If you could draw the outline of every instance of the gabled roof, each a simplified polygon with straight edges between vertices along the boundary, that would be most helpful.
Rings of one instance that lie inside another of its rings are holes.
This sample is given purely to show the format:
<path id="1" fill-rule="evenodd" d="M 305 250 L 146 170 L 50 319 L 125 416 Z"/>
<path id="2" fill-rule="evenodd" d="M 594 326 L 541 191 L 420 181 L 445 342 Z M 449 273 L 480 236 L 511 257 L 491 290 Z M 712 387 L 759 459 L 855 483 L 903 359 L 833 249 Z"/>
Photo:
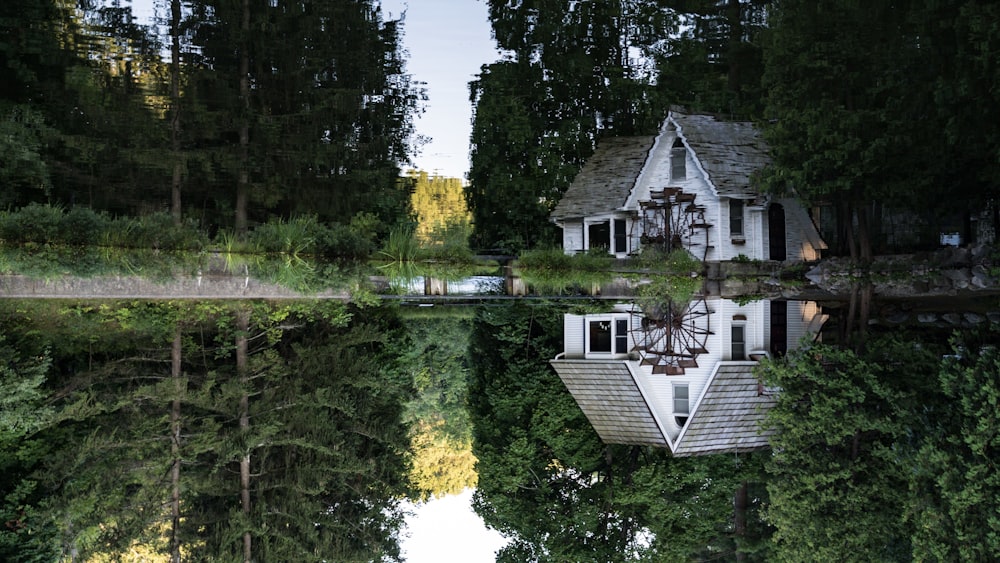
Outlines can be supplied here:
<path id="1" fill-rule="evenodd" d="M 722 121 L 710 115 L 688 114 L 672 111 L 667 120 L 668 124 L 672 122 L 691 150 L 719 196 L 749 198 L 756 196 L 756 191 L 750 188 L 750 179 L 753 173 L 769 163 L 768 147 L 759 131 L 749 122 Z M 587 161 L 551 213 L 551 219 L 556 222 L 578 219 L 611 212 L 622 207 L 646 166 L 657 136 L 611 137 L 600 140 L 594 153 Z M 665 127 L 658 136 L 674 132 Z"/>
<path id="2" fill-rule="evenodd" d="M 708 115 L 671 112 L 668 119 L 676 124 L 681 135 L 699 162 L 719 196 L 753 197 L 757 192 L 750 188 L 749 181 L 753 173 L 770 163 L 769 149 L 760 132 L 749 122 L 722 121 Z"/>
<path id="3" fill-rule="evenodd" d="M 754 362 L 719 364 L 694 412 L 679 436 L 673 455 L 686 456 L 760 449 L 768 447 L 768 438 L 774 431 L 764 430 L 767 412 L 775 403 L 775 398 L 768 394 L 760 394 L 760 382 L 753 373 Z"/>
<path id="4" fill-rule="evenodd" d="M 670 448 L 675 456 L 686 456 L 754 450 L 768 447 L 768 438 L 774 431 L 762 431 L 768 409 L 775 404 L 774 397 L 761 393 L 758 380 L 752 371 L 755 362 L 727 362 L 718 364 L 703 393 L 676 441 L 671 442 L 664 433 L 626 360 L 551 360 L 551 364 L 603 441 L 610 444 L 644 445 Z"/>
<path id="5" fill-rule="evenodd" d="M 612 211 L 624 205 L 635 182 L 643 168 L 655 139 L 652 135 L 643 137 L 613 137 L 602 139 L 598 144 L 593 155 L 589 158 L 562 197 L 551 215 L 553 221 L 582 218 Z"/>
<path id="6" fill-rule="evenodd" d="M 630 371 L 627 360 L 551 360 L 551 364 L 583 411 L 591 424 L 605 443 L 668 447 L 668 443 Z"/>

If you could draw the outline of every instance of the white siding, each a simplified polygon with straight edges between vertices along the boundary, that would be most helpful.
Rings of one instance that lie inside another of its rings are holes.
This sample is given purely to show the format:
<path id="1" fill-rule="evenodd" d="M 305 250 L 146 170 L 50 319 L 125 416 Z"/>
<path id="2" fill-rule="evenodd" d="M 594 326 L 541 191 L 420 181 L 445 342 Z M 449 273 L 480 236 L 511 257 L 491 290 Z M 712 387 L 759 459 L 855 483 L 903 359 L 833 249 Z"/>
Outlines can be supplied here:
<path id="1" fill-rule="evenodd" d="M 770 349 L 770 301 L 758 301 L 740 305 L 734 301 L 725 299 L 713 299 L 707 301 L 711 334 L 707 337 L 705 345 L 707 352 L 696 357 L 698 368 L 686 368 L 684 375 L 672 376 L 652 373 L 652 367 L 643 365 L 638 361 L 630 363 L 636 382 L 664 431 L 671 441 L 676 440 L 681 431 L 675 420 L 673 397 L 675 384 L 686 384 L 688 388 L 690 414 L 694 412 L 710 378 L 720 363 L 731 360 L 731 329 L 735 315 L 743 315 L 747 319 L 735 321 L 745 326 L 746 352 Z M 803 335 L 818 329 L 824 317 L 815 302 L 799 302 L 789 301 L 787 307 L 788 349 L 795 349 Z M 631 310 L 631 304 L 617 304 L 607 313 L 600 315 L 564 315 L 565 355 L 567 359 L 585 357 L 585 333 L 588 317 L 608 317 L 625 313 Z M 630 325 L 634 327 L 642 320 L 637 314 L 630 317 Z"/>
<path id="2" fill-rule="evenodd" d="M 769 316 L 769 303 L 765 301 L 755 301 L 741 306 L 734 301 L 726 299 L 717 300 L 721 311 L 719 323 L 713 326 L 713 330 L 721 335 L 722 345 L 722 358 L 727 361 L 734 360 L 731 339 L 732 334 L 731 327 L 736 324 L 744 326 L 745 351 L 748 355 L 751 351 L 767 350 L 770 329 Z M 747 320 L 734 320 L 734 316 L 743 315 Z M 743 360 L 748 358 L 739 358 Z"/>
<path id="3" fill-rule="evenodd" d="M 584 249 L 583 222 L 567 222 L 562 225 L 563 229 L 563 245 L 564 253 L 569 254 L 574 254 L 578 252 L 582 252 Z"/>
<path id="4" fill-rule="evenodd" d="M 695 203 L 706 208 L 706 223 L 713 225 L 708 231 L 707 246 L 713 248 L 708 248 L 706 254 L 706 238 L 704 229 L 696 229 L 695 234 L 689 241 L 693 243 L 689 247 L 685 239 L 685 245 L 697 259 L 719 260 L 720 217 L 719 200 L 706 180 L 702 171 L 693 157 L 691 151 L 687 151 L 686 168 L 686 179 L 678 180 L 670 178 L 670 150 L 676 136 L 675 132 L 667 131 L 657 142 L 635 189 L 635 202 L 649 198 L 650 190 L 657 190 L 667 187 L 677 187 L 685 192 L 696 196 Z M 637 203 L 629 202 L 637 207 Z"/>
<path id="5" fill-rule="evenodd" d="M 671 440 L 675 440 L 679 434 L 681 429 L 674 420 L 673 403 L 673 388 L 675 384 L 687 384 L 689 397 L 689 411 L 693 412 L 695 408 L 697 399 L 701 396 L 715 363 L 708 361 L 702 363 L 702 356 L 698 358 L 699 368 L 687 369 L 685 374 L 681 376 L 668 376 L 651 373 L 651 368 L 642 365 L 637 382 L 650 402 L 650 406 L 655 412 L 657 417 L 665 426 L 664 430 Z"/>
<path id="6" fill-rule="evenodd" d="M 584 335 L 585 317 L 581 315 L 566 314 L 564 317 L 564 347 L 565 357 L 569 359 L 579 358 L 583 358 L 585 354 L 585 339 Z"/>
<path id="7" fill-rule="evenodd" d="M 826 315 L 822 315 L 816 301 L 788 301 L 787 318 L 788 351 L 798 348 L 806 334 L 811 340 L 821 327 L 822 323 L 826 319 Z"/>

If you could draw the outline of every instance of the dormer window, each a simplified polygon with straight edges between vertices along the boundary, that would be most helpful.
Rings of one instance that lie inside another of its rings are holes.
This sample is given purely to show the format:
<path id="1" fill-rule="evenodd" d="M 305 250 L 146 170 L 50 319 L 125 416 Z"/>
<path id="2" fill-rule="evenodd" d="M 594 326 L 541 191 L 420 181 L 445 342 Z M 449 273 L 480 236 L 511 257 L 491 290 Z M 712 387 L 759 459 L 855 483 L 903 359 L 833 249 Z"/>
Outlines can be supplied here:
<path id="1" fill-rule="evenodd" d="M 587 335 L 587 349 L 588 355 L 624 355 L 628 353 L 628 318 L 624 316 L 604 316 L 588 320 Z"/>
<path id="2" fill-rule="evenodd" d="M 675 384 L 673 387 L 673 409 L 676 423 L 678 427 L 683 427 L 687 420 L 690 412 L 689 401 L 689 389 L 687 384 Z"/>
<path id="3" fill-rule="evenodd" d="M 670 155 L 671 167 L 671 181 L 686 180 L 686 164 L 687 150 L 680 138 L 676 138 L 672 146 Z"/>

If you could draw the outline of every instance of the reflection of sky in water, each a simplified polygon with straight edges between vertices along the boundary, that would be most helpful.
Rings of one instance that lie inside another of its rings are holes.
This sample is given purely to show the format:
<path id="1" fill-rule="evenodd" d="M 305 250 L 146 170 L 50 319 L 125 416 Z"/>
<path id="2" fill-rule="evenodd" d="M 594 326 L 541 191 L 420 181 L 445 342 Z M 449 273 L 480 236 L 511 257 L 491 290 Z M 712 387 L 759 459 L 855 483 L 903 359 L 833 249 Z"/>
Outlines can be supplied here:
<path id="1" fill-rule="evenodd" d="M 458 495 L 450 495 L 417 505 L 407 504 L 406 509 L 412 512 L 408 519 L 401 546 L 406 561 L 410 563 L 464 563 L 491 562 L 495 560 L 495 552 L 508 542 L 496 531 L 487 529 L 471 508 L 472 490 L 467 489 Z"/>
<path id="2" fill-rule="evenodd" d="M 472 276 L 456 281 L 446 281 L 447 295 L 504 295 L 504 278 L 499 276 Z M 406 284 L 406 294 L 424 295 L 426 277 L 415 277 Z"/>

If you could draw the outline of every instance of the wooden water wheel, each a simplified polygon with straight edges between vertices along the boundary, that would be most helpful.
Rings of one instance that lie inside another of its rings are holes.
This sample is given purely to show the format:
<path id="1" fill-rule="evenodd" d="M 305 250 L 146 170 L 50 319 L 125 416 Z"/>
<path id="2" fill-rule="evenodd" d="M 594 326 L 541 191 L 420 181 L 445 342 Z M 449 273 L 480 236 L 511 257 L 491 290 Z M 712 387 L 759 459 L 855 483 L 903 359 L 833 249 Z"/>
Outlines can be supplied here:
<path id="1" fill-rule="evenodd" d="M 684 375 L 686 368 L 698 368 L 697 357 L 708 352 L 706 347 L 708 336 L 712 334 L 710 327 L 710 311 L 707 301 L 703 298 L 697 298 L 684 305 L 678 306 L 671 302 L 666 307 L 647 312 L 640 323 L 634 329 L 633 340 L 636 344 L 635 350 L 639 353 L 642 365 L 652 366 L 653 373 L 669 375 Z"/>

